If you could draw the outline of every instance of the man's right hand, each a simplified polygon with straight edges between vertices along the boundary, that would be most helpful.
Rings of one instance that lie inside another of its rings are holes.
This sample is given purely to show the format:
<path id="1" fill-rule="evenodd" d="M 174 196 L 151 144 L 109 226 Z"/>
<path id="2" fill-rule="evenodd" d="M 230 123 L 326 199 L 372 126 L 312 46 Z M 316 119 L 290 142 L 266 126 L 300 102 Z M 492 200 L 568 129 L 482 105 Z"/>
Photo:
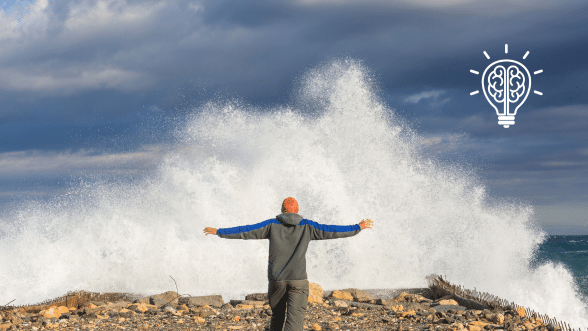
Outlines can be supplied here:
<path id="1" fill-rule="evenodd" d="M 373 221 L 369 219 L 364 219 L 366 220 L 363 220 L 359 223 L 360 227 L 362 230 L 368 228 L 370 228 L 371 229 L 373 225 Z"/>

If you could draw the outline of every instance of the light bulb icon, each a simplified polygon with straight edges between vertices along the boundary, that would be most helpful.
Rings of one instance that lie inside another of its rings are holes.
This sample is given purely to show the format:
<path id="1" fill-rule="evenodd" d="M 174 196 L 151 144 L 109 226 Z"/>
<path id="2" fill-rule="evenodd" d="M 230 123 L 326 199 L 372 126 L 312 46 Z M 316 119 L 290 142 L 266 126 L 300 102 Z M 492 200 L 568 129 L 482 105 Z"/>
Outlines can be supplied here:
<path id="1" fill-rule="evenodd" d="M 515 124 L 515 116 L 518 110 L 526 100 L 531 89 L 531 75 L 527 68 L 521 63 L 517 61 L 508 59 L 503 59 L 494 62 L 487 66 L 482 75 L 482 89 L 487 100 L 495 110 L 498 117 L 498 124 L 506 128 Z M 505 54 L 508 53 L 508 44 L 505 44 Z M 479 91 L 470 92 L 470 96 L 479 93 Z M 490 56 L 484 51 L 485 58 L 490 59 Z M 477 75 L 480 73 L 474 70 L 469 71 Z M 525 60 L 529 53 L 528 50 L 523 57 Z M 539 74 L 543 70 L 538 70 L 533 74 Z M 535 94 L 542 95 L 542 93 L 535 90 Z"/>

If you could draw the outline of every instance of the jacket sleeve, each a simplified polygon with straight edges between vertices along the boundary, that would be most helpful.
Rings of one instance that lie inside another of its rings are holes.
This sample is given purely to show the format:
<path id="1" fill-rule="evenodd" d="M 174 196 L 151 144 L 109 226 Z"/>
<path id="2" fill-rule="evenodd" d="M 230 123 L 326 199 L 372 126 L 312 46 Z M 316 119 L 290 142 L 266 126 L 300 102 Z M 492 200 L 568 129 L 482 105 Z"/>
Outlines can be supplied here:
<path id="1" fill-rule="evenodd" d="M 310 227 L 311 236 L 311 240 L 321 240 L 343 238 L 349 237 L 353 236 L 357 234 L 361 231 L 359 224 L 343 226 L 333 225 L 326 225 L 315 222 L 309 220 L 305 220 L 307 225 Z"/>
<path id="2" fill-rule="evenodd" d="M 267 220 L 256 224 L 243 226 L 239 226 L 230 228 L 219 228 L 217 231 L 217 235 L 222 238 L 231 239 L 268 239 L 269 237 L 272 220 Z"/>

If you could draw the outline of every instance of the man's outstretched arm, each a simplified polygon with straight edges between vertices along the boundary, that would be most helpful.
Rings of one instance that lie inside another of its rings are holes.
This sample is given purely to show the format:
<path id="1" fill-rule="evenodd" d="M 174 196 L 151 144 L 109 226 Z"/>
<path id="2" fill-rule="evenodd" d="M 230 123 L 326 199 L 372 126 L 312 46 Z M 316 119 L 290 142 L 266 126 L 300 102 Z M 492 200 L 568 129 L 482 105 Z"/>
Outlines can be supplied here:
<path id="1" fill-rule="evenodd" d="M 273 220 L 267 220 L 262 222 L 255 224 L 243 226 L 239 226 L 231 228 L 222 228 L 218 229 L 209 227 L 205 228 L 204 231 L 205 235 L 212 234 L 218 235 L 219 237 L 229 239 L 267 239 L 269 235 L 270 226 Z"/>
<path id="2" fill-rule="evenodd" d="M 353 236 L 357 234 L 362 230 L 368 228 L 372 228 L 373 224 L 373 220 L 365 219 L 358 224 L 345 226 L 331 225 L 327 225 L 307 220 L 305 220 L 307 224 L 311 226 L 312 230 L 311 240 L 321 240 L 343 238 L 349 237 Z"/>

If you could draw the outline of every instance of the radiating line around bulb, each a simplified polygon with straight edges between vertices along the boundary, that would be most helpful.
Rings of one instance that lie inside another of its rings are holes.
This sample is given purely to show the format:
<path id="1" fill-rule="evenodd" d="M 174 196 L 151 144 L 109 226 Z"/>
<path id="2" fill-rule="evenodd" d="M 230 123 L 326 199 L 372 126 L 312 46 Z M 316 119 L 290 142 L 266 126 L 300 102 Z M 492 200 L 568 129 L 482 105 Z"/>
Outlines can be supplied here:
<path id="1" fill-rule="evenodd" d="M 478 90 L 471 92 L 470 95 L 474 95 L 479 93 L 479 90 Z"/>
<path id="2" fill-rule="evenodd" d="M 486 57 L 488 59 L 490 59 L 490 57 L 485 50 L 483 53 Z"/>
<path id="3" fill-rule="evenodd" d="M 541 70 L 538 70 L 534 72 L 535 75 L 539 74 L 543 72 L 542 68 Z"/>
<path id="4" fill-rule="evenodd" d="M 543 95 L 543 93 L 536 90 L 534 90 L 534 93 L 538 95 Z"/>
<path id="5" fill-rule="evenodd" d="M 508 44 L 505 44 L 505 54 L 509 53 L 508 52 Z"/>
<path id="6" fill-rule="evenodd" d="M 527 51 L 523 57 L 523 59 L 527 59 L 525 58 L 529 55 L 529 51 Z"/>
<path id="7" fill-rule="evenodd" d="M 477 75 L 479 74 L 479 72 L 471 69 L 470 72 Z"/>

